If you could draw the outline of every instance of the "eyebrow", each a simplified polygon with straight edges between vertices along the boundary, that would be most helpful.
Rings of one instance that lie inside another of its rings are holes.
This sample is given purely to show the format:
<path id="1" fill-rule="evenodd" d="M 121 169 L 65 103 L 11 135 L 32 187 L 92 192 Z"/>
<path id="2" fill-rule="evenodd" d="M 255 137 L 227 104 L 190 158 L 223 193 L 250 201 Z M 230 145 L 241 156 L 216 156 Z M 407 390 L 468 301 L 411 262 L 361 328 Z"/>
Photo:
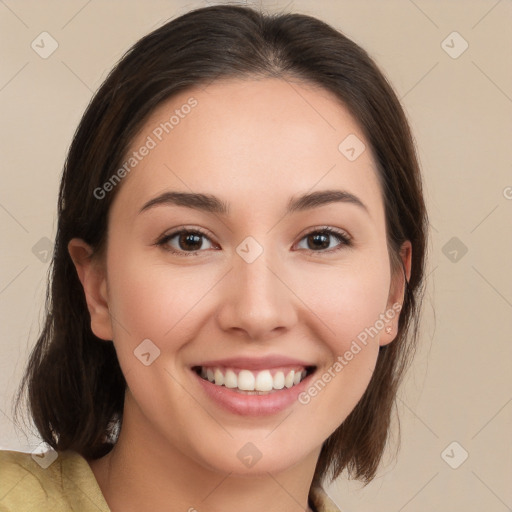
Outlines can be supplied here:
<path id="1" fill-rule="evenodd" d="M 209 213 L 217 214 L 226 216 L 230 213 L 229 204 L 214 195 L 200 193 L 178 192 L 173 192 L 169 191 L 161 194 L 145 203 L 139 213 L 140 213 L 158 206 L 181 206 L 199 210 Z M 290 199 L 287 206 L 286 213 L 291 213 L 309 210 L 315 208 L 334 203 L 345 203 L 352 204 L 357 206 L 369 214 L 368 208 L 359 198 L 350 192 L 339 190 L 326 190 L 307 193 L 295 198 Z"/>

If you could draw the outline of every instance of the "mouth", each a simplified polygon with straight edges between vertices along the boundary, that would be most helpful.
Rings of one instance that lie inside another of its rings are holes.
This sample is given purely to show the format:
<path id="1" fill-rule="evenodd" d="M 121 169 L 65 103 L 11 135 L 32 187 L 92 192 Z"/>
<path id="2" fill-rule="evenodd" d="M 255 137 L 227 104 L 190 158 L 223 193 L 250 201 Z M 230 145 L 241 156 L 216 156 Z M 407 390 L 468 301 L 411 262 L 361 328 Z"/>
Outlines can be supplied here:
<path id="1" fill-rule="evenodd" d="M 190 367 L 191 372 L 203 393 L 204 398 L 213 405 L 219 407 L 223 410 L 240 416 L 265 417 L 281 413 L 298 402 L 298 397 L 307 387 L 318 367 L 307 362 L 283 356 L 268 356 L 259 358 L 234 358 L 204 362 Z"/>
<path id="2" fill-rule="evenodd" d="M 200 378 L 217 386 L 226 388 L 238 393 L 249 395 L 266 395 L 292 388 L 298 385 L 306 378 L 314 372 L 316 368 L 315 366 L 292 366 L 286 366 L 255 370 L 244 368 L 217 366 L 195 366 L 191 368 Z"/>

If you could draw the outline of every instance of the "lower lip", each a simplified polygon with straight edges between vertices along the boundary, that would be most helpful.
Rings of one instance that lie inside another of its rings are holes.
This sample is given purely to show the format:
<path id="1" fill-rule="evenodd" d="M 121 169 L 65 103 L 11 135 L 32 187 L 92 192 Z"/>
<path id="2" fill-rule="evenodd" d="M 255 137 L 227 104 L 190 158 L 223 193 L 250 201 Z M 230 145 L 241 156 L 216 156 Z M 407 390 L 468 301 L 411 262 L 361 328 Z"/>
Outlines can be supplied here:
<path id="1" fill-rule="evenodd" d="M 256 395 L 242 394 L 224 386 L 218 386 L 200 377 L 196 372 L 192 370 L 193 374 L 196 378 L 209 398 L 225 409 L 235 414 L 247 416 L 259 416 L 276 414 L 290 407 L 293 403 L 298 401 L 298 395 L 305 390 L 313 373 L 304 378 L 300 383 L 289 388 L 285 388 L 265 395 Z"/>

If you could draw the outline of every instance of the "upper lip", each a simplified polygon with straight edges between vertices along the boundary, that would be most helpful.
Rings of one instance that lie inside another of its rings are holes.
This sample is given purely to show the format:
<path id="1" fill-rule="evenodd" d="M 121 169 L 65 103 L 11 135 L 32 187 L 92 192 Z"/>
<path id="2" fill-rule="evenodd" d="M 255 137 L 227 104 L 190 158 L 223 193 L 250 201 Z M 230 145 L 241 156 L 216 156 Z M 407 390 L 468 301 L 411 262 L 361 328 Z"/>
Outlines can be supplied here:
<path id="1" fill-rule="evenodd" d="M 276 368 L 285 366 L 308 367 L 314 366 L 313 364 L 301 360 L 280 355 L 269 355 L 262 357 L 242 357 L 221 359 L 205 361 L 192 366 L 195 367 L 199 366 L 208 367 L 225 367 L 240 368 L 250 370 L 260 370 Z"/>

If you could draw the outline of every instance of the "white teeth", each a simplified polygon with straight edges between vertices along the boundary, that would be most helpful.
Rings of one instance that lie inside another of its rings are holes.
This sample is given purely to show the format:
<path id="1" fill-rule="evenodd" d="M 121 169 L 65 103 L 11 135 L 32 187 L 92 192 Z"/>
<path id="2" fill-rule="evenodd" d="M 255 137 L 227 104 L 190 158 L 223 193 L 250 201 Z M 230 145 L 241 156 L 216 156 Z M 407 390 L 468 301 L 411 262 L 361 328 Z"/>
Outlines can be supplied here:
<path id="1" fill-rule="evenodd" d="M 260 391 L 269 391 L 273 389 L 273 379 L 271 374 L 269 370 L 265 370 L 259 372 L 256 378 L 255 386 L 255 390 Z"/>
<path id="2" fill-rule="evenodd" d="M 282 371 L 278 371 L 274 376 L 273 381 L 273 388 L 278 390 L 283 388 L 285 384 L 285 379 L 284 374 Z"/>
<path id="3" fill-rule="evenodd" d="M 280 390 L 284 388 L 289 388 L 300 383 L 305 378 L 307 374 L 306 370 L 291 370 L 286 373 L 280 370 L 276 372 L 273 376 L 270 370 L 262 370 L 258 372 L 253 372 L 249 370 L 240 370 L 238 375 L 231 369 L 211 368 L 201 367 L 200 372 L 201 377 L 218 386 L 224 385 L 227 388 L 250 392 L 265 394 L 274 390 Z"/>
<path id="4" fill-rule="evenodd" d="M 286 376 L 285 381 L 285 385 L 287 388 L 291 388 L 294 384 L 294 377 L 295 373 L 292 369 Z"/>
<path id="5" fill-rule="evenodd" d="M 215 384 L 220 386 L 220 385 L 224 384 L 224 376 L 220 370 L 219 369 L 215 369 L 214 374 Z"/>
<path id="6" fill-rule="evenodd" d="M 238 384 L 237 377 L 235 373 L 231 370 L 227 370 L 225 376 L 224 381 L 224 385 L 228 388 L 236 388 Z"/>
<path id="7" fill-rule="evenodd" d="M 238 386 L 239 390 L 252 391 L 255 389 L 255 378 L 253 374 L 248 370 L 241 370 L 238 375 Z"/>

